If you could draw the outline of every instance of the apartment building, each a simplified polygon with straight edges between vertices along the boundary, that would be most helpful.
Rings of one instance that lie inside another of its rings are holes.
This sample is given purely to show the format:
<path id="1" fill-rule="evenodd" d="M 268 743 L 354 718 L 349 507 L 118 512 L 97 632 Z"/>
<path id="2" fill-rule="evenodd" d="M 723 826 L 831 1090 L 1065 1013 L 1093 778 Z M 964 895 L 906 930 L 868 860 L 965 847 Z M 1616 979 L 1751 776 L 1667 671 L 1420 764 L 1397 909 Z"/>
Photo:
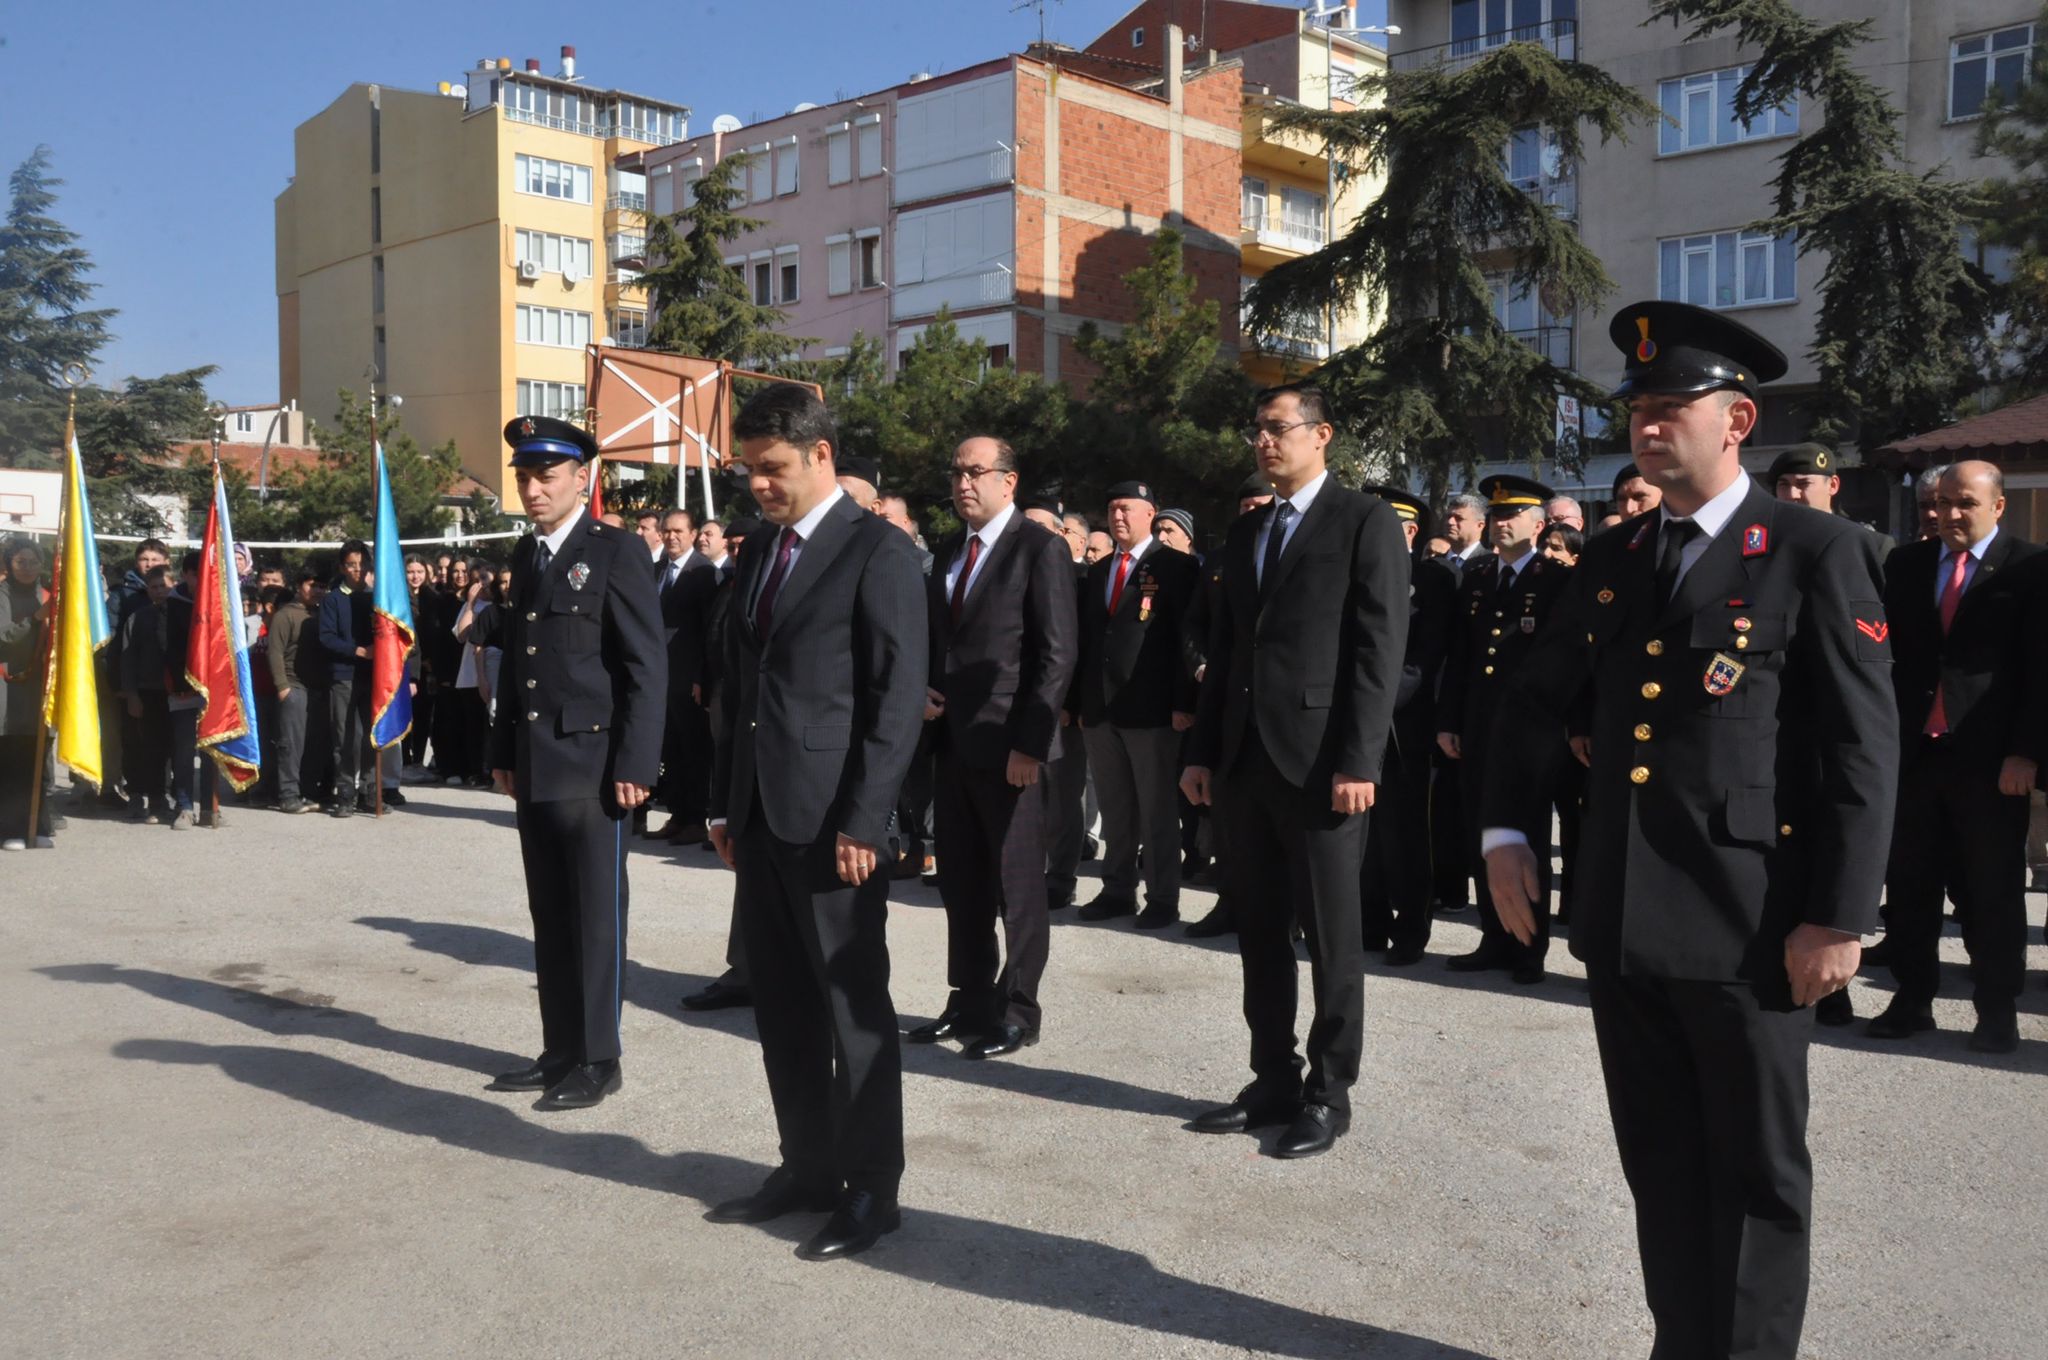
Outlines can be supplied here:
<path id="1" fill-rule="evenodd" d="M 500 429 L 518 413 L 579 417 L 586 403 L 584 345 L 607 339 L 632 344 L 645 332 L 645 308 L 633 274 L 647 190 L 638 170 L 618 168 L 622 157 L 687 139 L 689 110 L 684 105 L 586 84 L 575 68 L 574 48 L 564 47 L 559 71 L 545 75 L 539 61 L 484 60 L 434 93 L 355 84 L 294 131 L 294 179 L 275 202 L 281 396 L 322 422 L 332 417 L 339 389 L 362 394 L 373 365 L 382 390 L 402 394 L 405 427 L 425 446 L 455 439 L 466 470 L 501 499 L 509 488 Z"/>
<path id="2" fill-rule="evenodd" d="M 1623 359 L 1605 338 L 1612 309 L 1636 299 L 1658 296 L 1730 311 L 1785 350 L 1792 370 L 1763 397 L 1761 428 L 1745 452 L 1745 463 L 1764 468 L 1780 447 L 1807 438 L 1817 374 L 1810 356 L 1826 260 L 1798 253 L 1795 240 L 1746 229 L 1774 211 L 1769 186 L 1781 154 L 1820 114 L 1795 102 L 1744 124 L 1733 116 L 1733 91 L 1755 55 L 1726 35 L 1688 43 L 1678 28 L 1645 25 L 1641 0 L 1389 0 L 1389 21 L 1403 30 L 1390 44 L 1394 70 L 1469 63 L 1510 41 L 1540 42 L 1560 56 L 1598 65 L 1660 108 L 1665 118 L 1622 143 L 1589 147 L 1581 164 L 1567 164 L 1531 129 L 1503 150 L 1513 177 L 1575 222 L 1618 286 L 1605 307 L 1567 316 L 1550 316 L 1535 297 L 1496 294 L 1503 324 L 1603 386 L 1619 381 Z M 2014 88 L 2029 75 L 2037 0 L 1960 0 L 1905 6 L 1870 0 L 1801 0 L 1800 12 L 1817 21 L 1873 20 L 1873 40 L 1859 50 L 1858 63 L 1900 109 L 1905 159 L 1911 167 L 1970 179 L 2005 170 L 1975 158 L 1971 146 L 1987 90 Z M 1886 519 L 1899 491 L 1872 475 L 1851 482 L 1853 514 Z M 1625 453 L 1593 459 L 1578 480 L 1547 467 L 1552 480 L 1601 500 Z M 1480 471 L 1526 469 L 1531 450 L 1503 450 L 1504 461 Z M 2004 262 L 1978 254 L 1995 271 Z"/>

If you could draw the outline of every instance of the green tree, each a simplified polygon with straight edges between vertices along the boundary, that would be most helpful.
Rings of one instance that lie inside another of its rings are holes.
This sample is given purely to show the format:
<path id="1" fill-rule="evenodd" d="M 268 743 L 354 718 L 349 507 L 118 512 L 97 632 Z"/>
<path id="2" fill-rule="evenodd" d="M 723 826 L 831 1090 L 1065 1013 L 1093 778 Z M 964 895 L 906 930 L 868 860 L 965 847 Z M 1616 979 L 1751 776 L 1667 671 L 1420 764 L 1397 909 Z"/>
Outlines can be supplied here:
<path id="1" fill-rule="evenodd" d="M 2011 98 L 1994 96 L 1977 131 L 1977 155 L 2002 158 L 2012 166 L 2012 174 L 1992 178 L 1982 185 L 1986 209 L 1978 225 L 1983 240 L 2012 250 L 2012 277 L 1994 292 L 1994 303 L 2008 322 L 1997 342 L 2002 394 L 2009 399 L 2048 391 L 2048 81 L 2036 80 L 2025 82 Z M 2039 31 L 2048 33 L 2048 10 L 2044 10 Z M 2037 71 L 2044 55 L 2037 46 L 2035 57 Z"/>
<path id="2" fill-rule="evenodd" d="M 340 408 L 333 424 L 322 428 L 319 462 L 275 476 L 270 502 L 258 506 L 252 499 L 230 506 L 238 518 L 237 531 L 247 537 L 304 538 L 369 537 L 374 523 L 373 438 L 381 437 L 401 537 L 438 535 L 451 521 L 452 511 L 441 503 L 462 473 L 454 441 L 424 452 L 402 428 L 396 411 L 387 407 L 374 432 L 368 406 L 346 389 L 339 393 Z M 244 515 L 262 534 L 241 525 Z"/>
<path id="3" fill-rule="evenodd" d="M 1152 481 L 1164 504 L 1177 504 L 1211 517 L 1235 499 L 1235 490 L 1253 463 L 1238 432 L 1249 422 L 1252 382 L 1220 347 L 1221 305 L 1198 297 L 1196 281 L 1186 270 L 1184 235 L 1168 226 L 1151 239 L 1148 262 L 1122 277 L 1134 307 L 1132 319 L 1111 335 L 1091 321 L 1082 323 L 1075 349 L 1098 368 L 1076 422 L 1078 435 L 1063 471 L 1071 502 L 1090 507 L 1099 505 L 1108 486 L 1135 475 Z"/>
<path id="4" fill-rule="evenodd" d="M 50 466 L 62 442 L 66 406 L 61 378 L 69 364 L 90 365 L 109 337 L 107 328 L 114 311 L 88 308 L 95 286 L 85 279 L 93 265 L 74 233 L 50 214 L 62 181 L 49 174 L 50 149 L 41 145 L 10 175 L 10 205 L 4 226 L 0 226 L 0 408 L 7 416 L 0 424 L 0 466 Z"/>
<path id="5" fill-rule="evenodd" d="M 1363 107 L 1350 111 L 1292 110 L 1278 125 L 1327 143 L 1348 172 L 1385 176 L 1386 188 L 1343 234 L 1319 251 L 1276 267 L 1251 290 L 1248 329 L 1254 335 L 1296 335 L 1304 317 L 1320 317 L 1327 303 L 1346 316 L 1366 298 L 1379 299 L 1382 320 L 1361 344 L 1333 355 L 1315 376 L 1333 395 L 1348 431 L 1373 461 L 1399 472 L 1420 471 L 1433 494 L 1441 494 L 1453 475 L 1505 450 L 1537 459 L 1553 444 L 1557 395 L 1604 402 L 1605 393 L 1505 331 L 1495 316 L 1486 262 L 1494 260 L 1514 296 L 1536 295 L 1553 316 L 1590 307 L 1613 290 L 1612 280 L 1569 219 L 1510 180 L 1505 153 L 1516 135 L 1540 138 L 1546 157 L 1567 168 L 1579 163 L 1589 129 L 1604 144 L 1657 115 L 1650 103 L 1597 67 L 1559 59 L 1537 42 L 1513 42 L 1468 65 L 1388 73 L 1361 81 Z"/>
<path id="6" fill-rule="evenodd" d="M 1979 192 L 1934 170 L 1916 171 L 1904 164 L 1898 112 L 1884 89 L 1855 66 L 1856 51 L 1871 39 L 1874 20 L 1825 23 L 1803 16 L 1786 0 L 1653 0 L 1650 21 L 1669 20 L 1694 41 L 1728 32 L 1757 57 L 1735 95 L 1735 116 L 1745 122 L 1796 97 L 1819 105 L 1813 128 L 1779 158 L 1774 216 L 1758 228 L 1797 234 L 1800 254 L 1825 258 L 1812 356 L 1819 371 L 1814 437 L 1824 440 L 1855 438 L 1866 450 L 1953 420 L 1958 402 L 1982 381 L 1989 316 L 1989 295 L 1959 252 L 1962 228 L 1983 211 Z"/>
<path id="7" fill-rule="evenodd" d="M 731 362 L 767 372 L 794 358 L 808 340 L 784 336 L 785 315 L 776 308 L 756 303 L 742 274 L 725 263 L 728 243 L 764 224 L 739 212 L 746 199 L 744 171 L 751 157 L 743 153 L 726 157 L 695 182 L 692 202 L 670 215 L 649 215 L 647 245 L 649 266 L 640 276 L 649 304 L 648 348 Z"/>

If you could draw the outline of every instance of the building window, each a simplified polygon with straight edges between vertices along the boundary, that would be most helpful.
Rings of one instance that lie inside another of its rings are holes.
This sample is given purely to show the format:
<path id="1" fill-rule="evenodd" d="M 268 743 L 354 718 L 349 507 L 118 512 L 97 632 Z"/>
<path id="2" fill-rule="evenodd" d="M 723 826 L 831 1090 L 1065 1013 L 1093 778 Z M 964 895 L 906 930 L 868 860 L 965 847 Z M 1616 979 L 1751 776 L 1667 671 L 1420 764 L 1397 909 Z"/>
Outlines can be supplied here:
<path id="1" fill-rule="evenodd" d="M 885 286 L 880 264 L 881 237 L 879 229 L 869 229 L 858 238 L 859 266 L 859 285 L 863 290 Z"/>
<path id="2" fill-rule="evenodd" d="M 1504 45 L 1512 41 L 1537 41 L 1545 37 L 1543 25 L 1577 18 L 1577 0 L 1453 0 L 1451 7 L 1452 54 L 1462 56 Z"/>
<path id="3" fill-rule="evenodd" d="M 856 124 L 858 172 L 859 177 L 867 178 L 881 173 L 883 169 L 882 158 L 882 133 L 879 113 L 865 116 Z"/>
<path id="4" fill-rule="evenodd" d="M 850 123 L 838 123 L 827 129 L 826 140 L 828 163 L 828 184 L 836 185 L 848 182 L 852 177 L 851 160 L 852 146 L 851 127 Z"/>
<path id="5" fill-rule="evenodd" d="M 371 235 L 372 243 L 378 243 L 382 241 L 381 224 L 381 189 L 372 186 L 370 193 Z"/>
<path id="6" fill-rule="evenodd" d="M 515 248 L 519 261 L 535 263 L 543 272 L 586 278 L 592 275 L 592 242 L 585 239 L 523 229 L 517 229 L 515 235 Z"/>
<path id="7" fill-rule="evenodd" d="M 516 307 L 516 338 L 519 343 L 568 348 L 580 348 L 589 344 L 591 339 L 591 314 L 586 312 L 521 304 Z"/>
<path id="8" fill-rule="evenodd" d="M 1325 241 L 1325 195 L 1283 185 L 1281 193 L 1282 203 L 1282 227 L 1286 235 L 1300 241 L 1320 246 Z"/>
<path id="9" fill-rule="evenodd" d="M 1745 66 L 1698 73 L 1659 83 L 1659 104 L 1665 119 L 1660 126 L 1660 154 L 1666 155 L 1797 133 L 1799 120 L 1797 97 L 1775 109 L 1761 113 L 1751 123 L 1738 122 L 1735 112 L 1735 91 L 1751 69 Z"/>
<path id="10" fill-rule="evenodd" d="M 375 326 L 373 333 L 373 363 L 379 375 L 388 375 L 387 331 L 385 326 Z"/>
<path id="11" fill-rule="evenodd" d="M 1145 29 L 1141 26 L 1132 28 L 1130 36 L 1130 45 L 1134 48 L 1143 48 L 1145 41 Z"/>
<path id="12" fill-rule="evenodd" d="M 613 313 L 612 337 L 615 344 L 623 347 L 644 348 L 646 344 L 648 319 L 647 312 L 622 308 Z"/>
<path id="13" fill-rule="evenodd" d="M 1267 230 L 1269 223 L 1269 187 L 1266 180 L 1244 176 L 1241 180 L 1241 209 L 1242 225 L 1245 230 L 1260 232 Z"/>
<path id="14" fill-rule="evenodd" d="M 780 303 L 785 305 L 798 302 L 800 298 L 800 248 L 791 247 L 776 251 L 775 261 Z"/>
<path id="15" fill-rule="evenodd" d="M 772 261 L 762 260 L 753 263 L 752 271 L 753 287 L 753 300 L 757 306 L 769 306 L 773 304 L 772 288 L 773 270 Z"/>
<path id="16" fill-rule="evenodd" d="M 254 417 L 252 413 L 241 412 L 235 414 L 235 430 L 239 433 L 254 433 Z"/>
<path id="17" fill-rule="evenodd" d="M 373 257 L 373 313 L 382 313 L 385 309 L 385 258 L 380 255 Z"/>
<path id="18" fill-rule="evenodd" d="M 851 237 L 841 236 L 827 239 L 827 259 L 828 271 L 827 290 L 829 296 L 839 296 L 852 292 L 852 267 L 854 243 Z"/>
<path id="19" fill-rule="evenodd" d="M 1732 231 L 1660 240 L 1660 298 L 1713 308 L 1727 308 L 1793 301 L 1796 296 L 1796 241 L 1793 233 L 1777 235 L 1751 231 Z"/>
<path id="20" fill-rule="evenodd" d="M 1954 120 L 1972 118 L 1981 115 L 1991 90 L 1996 89 L 2003 100 L 2010 101 L 2030 76 L 2031 51 L 2034 43 L 2034 25 L 2024 24 L 1953 41 L 1950 65 L 1949 119 Z"/>
<path id="21" fill-rule="evenodd" d="M 791 136 L 776 148 L 774 162 L 775 192 L 778 197 L 797 193 L 799 189 L 799 146 L 797 138 Z"/>
<path id="22" fill-rule="evenodd" d="M 1010 346 L 1006 344 L 995 344 L 987 347 L 985 367 L 1008 367 L 1010 362 Z"/>
<path id="23" fill-rule="evenodd" d="M 550 417 L 581 422 L 585 414 L 587 390 L 583 384 L 521 379 L 517 383 L 517 414 Z"/>
<path id="24" fill-rule="evenodd" d="M 381 172 L 381 107 L 373 102 L 370 108 L 370 170 L 373 175 Z"/>
<path id="25" fill-rule="evenodd" d="M 1986 242 L 1974 228 L 1965 226 L 1960 229 L 1959 250 L 1964 260 L 1978 268 L 1995 284 L 2009 284 L 2014 278 L 2018 252 L 2015 247 Z"/>
<path id="26" fill-rule="evenodd" d="M 590 167 L 519 153 L 515 158 L 515 187 L 518 192 L 583 204 L 592 203 L 592 172 Z"/>
<path id="27" fill-rule="evenodd" d="M 766 202 L 773 197 L 773 167 L 771 147 L 767 144 L 746 148 L 747 163 L 746 170 L 751 203 Z"/>

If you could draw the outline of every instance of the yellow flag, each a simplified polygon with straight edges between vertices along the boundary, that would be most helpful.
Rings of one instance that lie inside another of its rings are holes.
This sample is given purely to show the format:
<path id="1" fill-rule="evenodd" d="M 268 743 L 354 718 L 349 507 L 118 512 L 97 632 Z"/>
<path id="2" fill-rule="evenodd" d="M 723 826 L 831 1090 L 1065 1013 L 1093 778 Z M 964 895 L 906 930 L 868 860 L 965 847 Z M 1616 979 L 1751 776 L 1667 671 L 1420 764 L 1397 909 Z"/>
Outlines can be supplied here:
<path id="1" fill-rule="evenodd" d="M 95 785 L 103 783 L 103 759 L 95 665 L 97 651 L 109 641 L 110 631 L 90 506 L 75 429 L 67 419 L 67 450 L 59 550 L 53 582 L 55 608 L 44 699 L 44 722 L 56 732 L 55 758 Z"/>

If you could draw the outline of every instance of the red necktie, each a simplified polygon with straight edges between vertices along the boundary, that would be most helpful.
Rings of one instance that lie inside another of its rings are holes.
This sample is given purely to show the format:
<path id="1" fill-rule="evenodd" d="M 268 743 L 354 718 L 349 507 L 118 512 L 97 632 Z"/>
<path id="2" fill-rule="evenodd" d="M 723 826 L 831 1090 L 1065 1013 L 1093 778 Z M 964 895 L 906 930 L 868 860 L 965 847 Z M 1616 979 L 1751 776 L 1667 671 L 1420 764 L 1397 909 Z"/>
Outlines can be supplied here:
<path id="1" fill-rule="evenodd" d="M 976 535 L 969 538 L 964 563 L 958 573 L 950 601 L 950 619 L 955 626 L 959 623 L 970 579 L 979 555 L 982 540 Z"/>
<path id="2" fill-rule="evenodd" d="M 1119 554 L 1117 567 L 1112 586 L 1109 602 L 1109 612 L 1112 616 L 1116 613 L 1122 592 L 1127 579 L 1131 560 L 1130 552 L 1124 551 Z"/>
<path id="3" fill-rule="evenodd" d="M 793 528 L 785 528 L 780 536 L 775 562 L 757 597 L 755 620 L 757 633 L 765 636 L 772 618 L 773 605 L 790 567 L 793 552 L 799 537 Z"/>
<path id="4" fill-rule="evenodd" d="M 1951 570 L 1939 602 L 1939 618 L 1944 638 L 1949 634 L 1959 607 L 1969 558 L 1967 551 L 1953 553 Z M 1923 731 L 1927 736 L 1944 736 L 1949 731 L 1940 683 L 1937 679 L 1936 693 Z"/>

